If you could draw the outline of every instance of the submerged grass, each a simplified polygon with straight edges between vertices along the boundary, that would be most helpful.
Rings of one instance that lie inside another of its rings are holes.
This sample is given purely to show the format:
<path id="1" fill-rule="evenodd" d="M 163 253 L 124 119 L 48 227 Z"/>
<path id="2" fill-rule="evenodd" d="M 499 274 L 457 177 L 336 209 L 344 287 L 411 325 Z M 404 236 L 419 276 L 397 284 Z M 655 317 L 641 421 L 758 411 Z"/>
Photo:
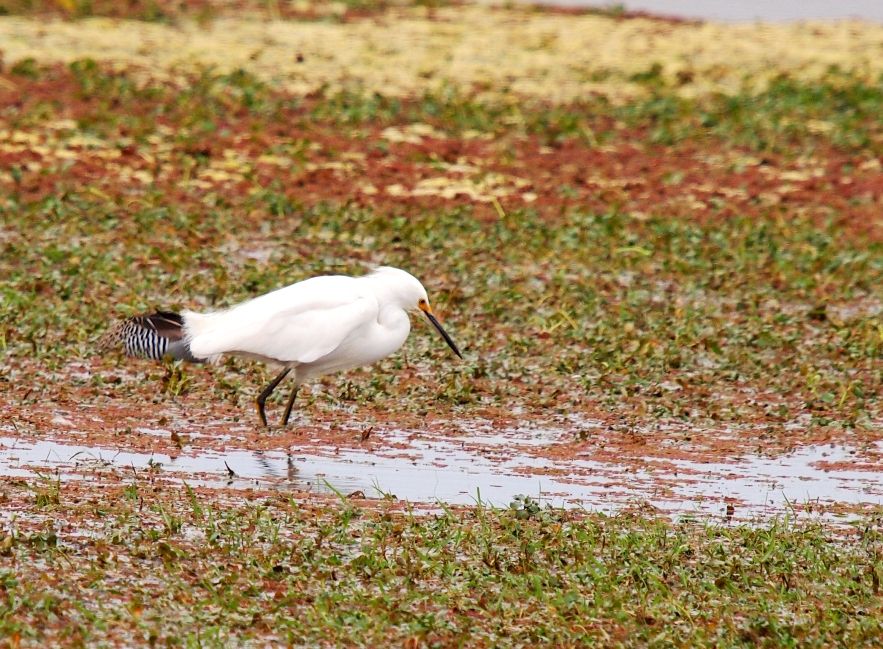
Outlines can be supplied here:
<path id="1" fill-rule="evenodd" d="M 278 642 L 296 646 L 385 645 L 427 646 L 576 645 L 631 646 L 774 646 L 873 645 L 883 632 L 880 585 L 883 574 L 883 539 L 873 523 L 842 537 L 822 527 L 778 521 L 763 527 L 701 527 L 625 514 L 611 518 L 543 509 L 529 499 L 516 500 L 508 509 L 473 508 L 424 514 L 364 510 L 347 502 L 307 505 L 273 496 L 244 506 L 220 507 L 192 492 L 161 494 L 145 484 L 132 486 L 113 500 L 64 502 L 65 514 L 89 535 L 75 534 L 60 526 L 12 532 L 0 570 L 0 636 L 31 646 L 50 644 L 139 644 L 214 647 Z"/>

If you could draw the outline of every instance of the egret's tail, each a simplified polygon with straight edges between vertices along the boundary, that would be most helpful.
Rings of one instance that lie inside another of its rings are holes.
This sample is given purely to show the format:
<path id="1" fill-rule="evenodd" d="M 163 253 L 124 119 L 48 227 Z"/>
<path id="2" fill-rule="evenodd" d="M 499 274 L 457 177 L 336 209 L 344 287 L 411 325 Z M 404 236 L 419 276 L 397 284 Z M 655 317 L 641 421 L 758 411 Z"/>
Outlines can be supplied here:
<path id="1" fill-rule="evenodd" d="M 126 355 L 160 360 L 165 357 L 192 362 L 202 362 L 206 359 L 195 358 L 190 350 L 189 339 L 185 331 L 185 319 L 180 314 L 166 311 L 158 311 L 151 314 L 145 314 L 128 318 L 118 323 L 98 341 L 99 350 L 103 351 L 122 348 Z"/>

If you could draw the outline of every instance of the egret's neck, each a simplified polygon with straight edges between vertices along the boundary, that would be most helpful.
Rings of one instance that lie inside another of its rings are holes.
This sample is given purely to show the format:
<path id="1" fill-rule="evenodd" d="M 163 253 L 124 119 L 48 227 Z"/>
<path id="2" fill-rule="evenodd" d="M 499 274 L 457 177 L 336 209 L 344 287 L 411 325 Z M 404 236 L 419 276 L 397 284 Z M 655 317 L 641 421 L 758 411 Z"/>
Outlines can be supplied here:
<path id="1" fill-rule="evenodd" d="M 392 305 L 397 305 L 395 288 L 382 278 L 369 277 L 363 278 L 370 283 L 372 291 L 381 305 L 381 309 L 385 308 Z"/>
<path id="2" fill-rule="evenodd" d="M 398 329 L 403 328 L 406 332 L 410 330 L 410 321 L 407 311 L 396 305 L 386 305 L 380 308 L 378 315 L 378 322 L 383 326 L 392 329 Z"/>

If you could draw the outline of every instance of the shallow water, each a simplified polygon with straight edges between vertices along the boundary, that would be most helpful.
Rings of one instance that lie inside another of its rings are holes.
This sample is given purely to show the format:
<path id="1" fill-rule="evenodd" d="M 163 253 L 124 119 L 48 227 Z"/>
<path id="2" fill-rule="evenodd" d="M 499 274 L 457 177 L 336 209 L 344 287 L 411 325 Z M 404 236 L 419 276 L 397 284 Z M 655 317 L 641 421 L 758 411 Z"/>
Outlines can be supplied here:
<path id="1" fill-rule="evenodd" d="M 415 503 L 473 504 L 479 501 L 505 507 L 518 496 L 528 496 L 542 503 L 612 513 L 630 505 L 651 506 L 673 515 L 725 516 L 729 504 L 731 517 L 741 521 L 790 513 L 794 507 L 823 513 L 836 505 L 871 506 L 883 504 L 883 486 L 878 466 L 865 463 L 862 469 L 831 467 L 829 463 L 851 461 L 856 451 L 846 446 L 809 446 L 775 458 L 755 456 L 720 464 L 654 458 L 642 467 L 585 459 L 551 460 L 517 452 L 540 443 L 553 444 L 558 433 L 524 429 L 518 434 L 480 436 L 480 424 L 475 433 L 457 440 L 421 439 L 404 431 L 383 433 L 389 441 L 409 440 L 402 448 L 383 448 L 370 451 L 318 446 L 265 452 L 236 449 L 219 452 L 187 448 L 178 455 L 133 452 L 122 448 L 97 448 L 55 441 L 24 442 L 11 437 L 0 438 L 0 476 L 33 477 L 49 474 L 65 480 L 142 480 L 148 471 L 151 477 L 210 487 L 241 489 L 255 487 L 326 493 L 356 494 L 371 498 L 389 496 Z"/>
<path id="2" fill-rule="evenodd" d="M 880 471 L 833 468 L 828 463 L 848 462 L 854 459 L 855 449 L 842 446 L 819 445 L 805 447 L 779 457 L 751 457 L 729 464 L 672 461 L 680 471 L 692 472 L 692 482 L 679 485 L 674 489 L 678 496 L 697 503 L 733 502 L 736 507 L 758 512 L 771 514 L 790 511 L 795 504 L 807 509 L 822 510 L 834 504 L 844 505 L 880 505 L 883 501 L 883 484 Z"/>
<path id="3" fill-rule="evenodd" d="M 552 4 L 560 6 L 608 8 L 614 6 L 621 6 L 630 11 L 644 11 L 655 14 L 684 18 L 729 22 L 749 22 L 753 21 L 786 22 L 805 20 L 823 20 L 856 18 L 883 23 L 883 3 L 879 0 L 737 0 L 626 0 L 619 2 L 608 0 L 543 0 L 543 4 Z"/>

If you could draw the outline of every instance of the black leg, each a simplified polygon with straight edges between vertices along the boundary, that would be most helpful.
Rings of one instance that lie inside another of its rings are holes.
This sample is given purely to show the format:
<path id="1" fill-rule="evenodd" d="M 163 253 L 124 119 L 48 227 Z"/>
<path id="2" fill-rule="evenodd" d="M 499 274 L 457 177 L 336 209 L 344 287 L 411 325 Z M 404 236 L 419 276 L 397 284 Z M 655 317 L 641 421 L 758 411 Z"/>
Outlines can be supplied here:
<path id="1" fill-rule="evenodd" d="M 258 414 L 262 424 L 266 427 L 268 425 L 264 407 L 266 400 L 279 384 L 287 375 L 290 371 L 291 368 L 287 367 L 274 379 L 273 379 L 259 395 L 256 400 L 256 403 Z"/>
<path id="2" fill-rule="evenodd" d="M 298 391 L 299 387 L 298 385 L 295 385 L 291 392 L 288 402 L 283 415 L 282 422 L 282 426 L 287 426 Z"/>

